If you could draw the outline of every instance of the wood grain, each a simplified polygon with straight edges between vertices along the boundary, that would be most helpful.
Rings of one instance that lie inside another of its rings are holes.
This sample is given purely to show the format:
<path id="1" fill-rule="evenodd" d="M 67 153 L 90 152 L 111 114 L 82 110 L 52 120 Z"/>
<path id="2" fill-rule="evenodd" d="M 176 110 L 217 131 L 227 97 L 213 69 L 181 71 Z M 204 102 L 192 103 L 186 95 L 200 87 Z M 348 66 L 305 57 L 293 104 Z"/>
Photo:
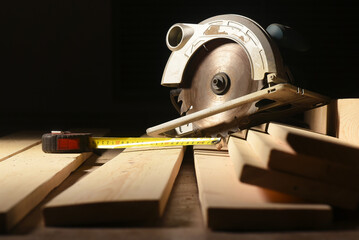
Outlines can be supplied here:
<path id="1" fill-rule="evenodd" d="M 24 132 L 19 132 L 0 137 L 0 162 L 4 160 L 36 145 L 41 143 L 41 137 L 42 133 L 38 131 L 22 131 Z"/>
<path id="2" fill-rule="evenodd" d="M 328 120 L 328 104 L 324 106 L 320 107 L 309 110 L 305 112 L 304 113 L 304 122 L 308 125 L 309 129 L 317 133 L 326 134 L 328 134 L 328 127 L 329 129 Z"/>
<path id="3" fill-rule="evenodd" d="M 247 139 L 248 143 L 255 149 L 257 154 L 269 169 L 271 169 L 285 172 L 344 187 L 359 190 L 359 175 L 356 166 L 359 162 L 359 148 L 350 148 L 347 144 L 343 144 L 335 138 L 300 129 L 279 124 L 269 123 L 268 130 L 272 135 L 253 131 L 249 131 Z M 344 152 L 348 157 L 343 161 L 337 156 Z M 299 149 L 296 151 L 292 148 Z M 350 162 L 350 164 L 345 163 Z"/>
<path id="4" fill-rule="evenodd" d="M 100 167 L 60 194 L 47 204 L 44 209 L 44 216 L 46 225 L 92 225 L 128 223 L 148 221 L 158 219 L 162 214 L 181 164 L 185 147 L 177 146 L 176 147 L 156 148 L 126 149 L 119 155 Z"/>
<path id="5" fill-rule="evenodd" d="M 51 190 L 57 186 L 88 157 L 93 153 L 73 154 L 47 154 L 42 152 L 41 145 L 37 145 L 29 149 L 9 158 L 4 161 L 0 162 L 0 231 L 8 231 L 38 204 Z"/>
<path id="6" fill-rule="evenodd" d="M 236 165 L 236 176 L 240 178 L 240 181 L 250 184 L 270 189 L 288 194 L 299 197 L 306 200 L 315 202 L 324 203 L 343 208 L 351 209 L 355 209 L 357 206 L 359 198 L 359 193 L 353 190 L 304 177 L 279 171 L 269 169 L 265 161 L 264 161 L 256 154 L 256 150 L 249 145 L 247 141 L 231 137 L 229 141 L 229 150 L 232 161 L 237 161 Z"/>
<path id="7" fill-rule="evenodd" d="M 345 166 L 353 167 L 357 169 L 359 168 L 359 146 L 347 142 L 340 139 L 322 134 L 318 134 L 304 129 L 287 126 L 282 124 L 270 123 L 268 127 L 268 133 L 272 136 L 285 142 L 289 144 L 292 149 L 297 153 L 304 154 L 323 159 L 325 159 L 334 163 L 341 164 Z"/>
<path id="8" fill-rule="evenodd" d="M 332 109 L 330 117 L 335 122 L 336 136 L 340 139 L 349 143 L 359 146 L 359 99 L 339 99 L 332 103 Z"/>
<path id="9" fill-rule="evenodd" d="M 234 166 L 226 151 L 213 151 L 198 149 L 194 149 L 194 158 L 199 194 L 203 217 L 207 226 L 213 229 L 251 230 L 318 228 L 327 226 L 331 223 L 332 215 L 330 206 L 322 204 L 311 204 L 297 198 L 284 194 L 240 182 L 235 173 Z"/>
<path id="10" fill-rule="evenodd" d="M 93 153 L 69 154 L 48 154 L 43 152 L 39 142 L 41 134 L 30 132 L 24 133 L 16 133 L 3 142 L 8 149 L 18 150 L 16 155 L 9 157 L 0 163 L 0 232 L 7 232 L 12 228 L 38 204 L 45 198 L 48 193 L 66 179 L 70 173 L 79 167 Z M 94 136 L 102 136 L 109 130 L 103 129 L 92 129 Z M 9 150 L 1 148 L 0 152 Z"/>

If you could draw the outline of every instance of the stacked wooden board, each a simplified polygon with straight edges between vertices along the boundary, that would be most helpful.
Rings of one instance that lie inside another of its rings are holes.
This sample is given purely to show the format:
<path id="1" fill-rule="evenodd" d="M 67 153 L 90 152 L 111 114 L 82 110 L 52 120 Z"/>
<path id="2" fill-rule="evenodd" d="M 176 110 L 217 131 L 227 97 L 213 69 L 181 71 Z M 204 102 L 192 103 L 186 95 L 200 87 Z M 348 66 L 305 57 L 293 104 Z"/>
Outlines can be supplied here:
<path id="1" fill-rule="evenodd" d="M 358 124 L 359 103 L 358 99 L 341 99 L 333 101 L 330 105 L 312 111 L 306 114 L 306 120 L 313 131 L 272 123 L 249 130 L 246 134 L 235 134 L 228 140 L 229 157 L 225 150 L 220 158 L 208 150 L 196 148 L 194 152 L 198 185 L 204 220 L 209 227 L 216 229 L 276 229 L 283 228 L 290 229 L 304 227 L 320 227 L 330 224 L 330 208 L 335 207 L 347 209 L 356 209 L 359 201 L 359 178 L 358 174 L 359 166 L 359 145 Z M 315 223 L 308 221 L 306 226 L 300 222 L 305 218 L 311 218 L 316 219 Z M 307 215 L 303 218 L 296 216 L 295 209 Z M 283 221 L 275 221 L 275 216 L 286 215 Z M 288 211 L 288 206 L 295 206 L 292 211 Z M 304 209 L 309 206 L 314 207 L 309 211 Z M 336 137 L 329 136 L 324 134 L 331 134 Z"/>
<path id="2" fill-rule="evenodd" d="M 312 131 L 321 133 L 336 137 L 346 142 L 359 146 L 359 98 L 346 98 L 344 99 L 333 99 L 329 105 L 324 106 L 305 112 L 304 119 L 308 126 Z"/>
<path id="3" fill-rule="evenodd" d="M 336 137 L 349 143 L 354 144 L 359 146 L 359 99 L 352 99 L 339 99 L 335 100 L 329 105 L 330 111 L 328 114 L 328 119 L 331 119 L 332 123 L 331 124 L 333 127 Z"/>
<path id="4" fill-rule="evenodd" d="M 194 157 L 196 174 L 200 201 L 204 220 L 207 226 L 213 229 L 260 230 L 304 229 L 322 228 L 330 225 L 332 218 L 331 206 L 324 204 L 312 204 L 295 197 L 285 194 L 240 182 L 234 170 L 235 166 L 228 154 L 228 151 L 219 151 L 212 149 L 196 147 L 194 150 Z M 242 149 L 245 155 L 248 149 Z"/>
<path id="5" fill-rule="evenodd" d="M 228 146 L 230 158 L 233 165 L 234 173 L 238 181 L 254 186 L 272 190 L 299 198 L 308 202 L 331 205 L 336 207 L 348 209 L 356 209 L 359 201 L 359 193 L 358 188 L 359 178 L 357 173 L 359 166 L 359 147 L 342 141 L 336 138 L 316 133 L 307 130 L 286 126 L 281 124 L 269 123 L 265 132 L 249 130 L 245 139 L 238 138 L 234 136 L 230 137 Z M 258 205 L 257 210 L 262 208 Z M 258 224 L 256 228 L 260 228 Z"/>
<path id="6" fill-rule="evenodd" d="M 356 209 L 359 199 L 359 192 L 355 190 L 355 180 L 358 182 L 354 169 L 347 166 L 306 155 L 292 152 L 288 145 L 282 145 L 271 136 L 264 133 L 252 132 L 248 133 L 247 141 L 233 138 L 230 141 L 230 149 L 231 157 L 237 166 L 236 171 L 239 179 L 243 182 L 267 188 L 289 194 L 308 200 L 321 203 L 325 203 L 342 208 L 352 209 Z M 249 154 L 243 155 L 243 148 L 248 148 Z M 261 141 L 271 140 L 266 143 Z M 319 152 L 324 150 L 315 150 Z M 345 176 L 346 172 L 349 175 Z"/>

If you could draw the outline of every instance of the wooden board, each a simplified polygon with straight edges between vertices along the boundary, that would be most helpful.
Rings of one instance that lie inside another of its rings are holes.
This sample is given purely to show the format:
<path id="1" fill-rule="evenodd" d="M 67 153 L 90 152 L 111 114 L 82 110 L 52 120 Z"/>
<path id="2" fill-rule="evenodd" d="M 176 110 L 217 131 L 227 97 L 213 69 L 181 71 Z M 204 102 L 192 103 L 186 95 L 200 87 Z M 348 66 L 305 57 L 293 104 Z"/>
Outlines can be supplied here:
<path id="1" fill-rule="evenodd" d="M 93 225 L 127 223 L 134 223 L 152 220 L 159 218 L 162 214 L 181 164 L 184 152 L 184 147 L 176 146 L 177 147 L 125 149 L 122 153 L 94 171 L 60 194 L 47 204 L 43 210 L 46 225 Z"/>
<path id="2" fill-rule="evenodd" d="M 330 127 L 328 121 L 328 105 L 324 106 L 320 107 L 309 110 L 304 112 L 304 122 L 309 125 L 308 126 L 309 129 L 317 133 L 325 134 L 329 134 L 330 130 L 328 128 Z"/>
<path id="3" fill-rule="evenodd" d="M 195 169 L 197 178 L 198 188 L 203 217 L 207 226 L 213 229 L 260 230 L 314 228 L 319 228 L 327 226 L 331 223 L 332 215 L 330 206 L 322 204 L 310 204 L 291 196 L 240 182 L 235 173 L 234 167 L 230 159 L 227 151 L 215 151 L 203 150 L 198 148 L 194 150 Z"/>
<path id="4" fill-rule="evenodd" d="M 27 132 L 25 135 L 21 133 L 12 135 L 13 137 L 7 139 L 10 141 L 4 141 L 4 145 L 11 149 L 19 149 L 20 145 L 22 150 L 20 150 L 0 163 L 0 232 L 5 232 L 10 230 L 15 225 L 39 203 L 43 200 L 48 193 L 62 182 L 73 171 L 85 161 L 93 153 L 71 154 L 49 154 L 43 153 L 41 143 L 29 148 L 29 146 L 40 142 L 36 140 L 36 136 L 40 139 L 41 134 L 37 133 Z M 93 130 L 92 133 L 96 136 L 102 136 L 108 131 L 104 129 Z"/>
<path id="5" fill-rule="evenodd" d="M 322 134 L 318 134 L 304 129 L 296 128 L 280 124 L 270 123 L 267 130 L 269 134 L 289 144 L 293 150 L 297 153 L 304 154 L 328 160 L 329 161 L 353 168 L 359 169 L 359 147 L 353 144 L 345 142 L 340 139 Z"/>
<path id="6" fill-rule="evenodd" d="M 42 133 L 40 132 L 32 131 L 28 131 L 24 132 L 23 130 L 23 132 L 19 132 L 0 137 L 0 162 L 4 160 L 36 145 L 41 143 L 41 139 Z"/>
<path id="7" fill-rule="evenodd" d="M 355 168 L 359 161 L 359 149 L 351 149 L 347 150 L 348 146 L 344 145 L 338 145 L 333 141 L 329 141 L 333 138 L 312 132 L 279 124 L 270 123 L 267 130 L 274 135 L 252 131 L 248 132 L 247 140 L 260 158 L 269 169 L 282 171 L 344 187 L 359 190 L 359 170 Z M 346 153 L 356 153 L 347 157 L 346 161 L 352 160 L 355 164 L 347 164 L 338 157 L 341 153 L 341 149 Z M 299 149 L 305 149 L 304 154 L 299 152 L 294 151 L 291 145 Z M 328 141 L 322 141 L 328 138 Z M 314 156 L 319 155 L 319 157 Z"/>
<path id="8" fill-rule="evenodd" d="M 332 124 L 333 131 L 336 137 L 346 142 L 359 146 L 359 98 L 353 98 L 349 99 L 341 99 L 333 100 L 329 107 L 329 111 L 328 115 Z"/>
<path id="9" fill-rule="evenodd" d="M 338 186 L 287 173 L 269 169 L 265 162 L 256 154 L 256 150 L 251 147 L 247 141 L 231 137 L 229 140 L 229 146 L 228 146 L 232 161 L 236 162 L 236 176 L 240 178 L 240 181 L 250 184 L 274 190 L 302 198 L 307 200 L 321 203 L 325 203 L 343 208 L 352 209 L 356 209 L 359 199 L 359 193 L 356 191 Z"/>
<path id="10" fill-rule="evenodd" d="M 88 157 L 93 153 L 73 154 L 47 154 L 42 152 L 41 145 L 37 145 L 29 149 L 9 158 L 4 161 L 0 162 L 0 232 L 8 231 L 38 204 L 51 190 L 57 186 Z"/>

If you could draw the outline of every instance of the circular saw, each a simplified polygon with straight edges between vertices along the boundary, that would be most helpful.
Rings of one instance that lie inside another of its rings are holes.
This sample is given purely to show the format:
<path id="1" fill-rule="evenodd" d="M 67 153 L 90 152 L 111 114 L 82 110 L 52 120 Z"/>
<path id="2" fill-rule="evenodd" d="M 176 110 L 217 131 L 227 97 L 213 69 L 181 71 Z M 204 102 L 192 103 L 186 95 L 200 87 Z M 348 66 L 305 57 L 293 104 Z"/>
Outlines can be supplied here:
<path id="1" fill-rule="evenodd" d="M 278 49 L 270 34 L 254 21 L 246 17 L 238 15 L 220 15 L 205 20 L 197 24 L 189 24 L 179 23 L 172 26 L 166 36 L 167 47 L 172 51 L 164 71 L 161 83 L 163 86 L 177 88 L 170 91 L 171 100 L 181 117 L 148 129 L 146 134 L 154 136 L 162 135 L 173 136 L 226 136 L 230 133 L 316 107 L 324 105 L 330 100 L 326 97 L 300 88 L 295 86 L 289 70 L 285 67 Z"/>

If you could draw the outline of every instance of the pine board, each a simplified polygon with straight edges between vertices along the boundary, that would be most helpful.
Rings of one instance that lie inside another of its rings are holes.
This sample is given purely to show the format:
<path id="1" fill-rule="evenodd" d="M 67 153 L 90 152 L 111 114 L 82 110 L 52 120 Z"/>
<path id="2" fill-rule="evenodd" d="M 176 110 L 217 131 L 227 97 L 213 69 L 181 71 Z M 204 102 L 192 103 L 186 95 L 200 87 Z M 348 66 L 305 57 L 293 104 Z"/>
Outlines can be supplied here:
<path id="1" fill-rule="evenodd" d="M 9 149 L 16 150 L 0 163 L 0 232 L 6 232 L 13 228 L 24 217 L 39 203 L 45 198 L 48 193 L 66 179 L 70 173 L 80 166 L 93 153 L 69 154 L 47 154 L 42 151 L 41 140 L 41 134 L 37 132 L 22 132 L 9 135 L 3 143 Z M 92 129 L 93 136 L 102 136 L 108 131 L 104 129 Z"/>
<path id="2" fill-rule="evenodd" d="M 41 143 L 41 137 L 42 133 L 41 132 L 33 131 L 21 131 L 23 132 L 19 132 L 0 137 L 0 162 L 4 160 L 36 145 Z"/>
<path id="3" fill-rule="evenodd" d="M 320 107 L 309 110 L 304 112 L 304 122 L 308 124 L 309 129 L 317 133 L 324 134 L 329 134 L 330 131 L 329 126 L 330 125 L 328 121 L 328 104 L 324 106 Z"/>
<path id="4" fill-rule="evenodd" d="M 43 212 L 46 225 L 56 226 L 61 225 L 73 226 L 74 225 L 92 225 L 132 223 L 144 222 L 157 219 L 162 215 L 174 182 L 181 164 L 184 152 L 184 147 L 176 146 L 177 147 L 153 148 L 125 149 L 123 152 L 76 183 L 56 197 L 46 205 Z"/>
<path id="5" fill-rule="evenodd" d="M 268 127 L 268 131 L 271 135 L 254 131 L 249 131 L 247 139 L 248 143 L 255 149 L 257 154 L 269 169 L 282 171 L 313 179 L 348 188 L 359 190 L 359 170 L 355 167 L 359 162 L 359 148 L 351 148 L 337 139 L 331 137 L 301 129 L 278 124 L 270 123 Z M 349 155 L 344 161 L 337 156 Z M 296 151 L 292 148 L 299 149 Z"/>
<path id="6" fill-rule="evenodd" d="M 265 162 L 256 154 L 256 150 L 251 147 L 247 141 L 231 137 L 229 140 L 229 151 L 233 162 L 235 162 L 236 177 L 240 179 L 240 181 L 250 184 L 262 187 L 281 192 L 302 198 L 313 202 L 324 203 L 348 209 L 356 209 L 359 198 L 359 193 L 353 190 L 334 185 L 304 177 L 279 171 L 269 169 Z"/>
<path id="7" fill-rule="evenodd" d="M 359 147 L 353 144 L 344 141 L 335 137 L 328 136 L 323 134 L 318 134 L 304 129 L 287 126 L 282 124 L 270 123 L 267 130 L 270 135 L 289 144 L 292 149 L 297 153 L 302 154 L 306 154 L 311 156 L 320 158 L 325 159 L 334 163 L 341 164 L 344 166 L 350 166 L 348 167 L 359 169 Z"/>
<path id="8" fill-rule="evenodd" d="M 4 161 L 0 162 L 0 232 L 8 231 L 36 206 L 51 190 L 57 186 L 73 171 L 93 153 L 71 154 L 47 154 L 42 152 L 41 145 L 37 145 L 29 149 L 9 158 Z"/>
<path id="9" fill-rule="evenodd" d="M 359 146 L 359 98 L 352 98 L 350 99 L 337 99 L 332 102 L 330 107 L 331 111 L 329 115 L 334 126 L 337 137 L 342 140 L 349 143 L 354 145 Z"/>
<path id="10" fill-rule="evenodd" d="M 311 204 L 297 198 L 284 194 L 240 182 L 236 176 L 233 163 L 230 159 L 227 151 L 217 151 L 203 150 L 199 148 L 195 148 L 194 153 L 195 168 L 198 186 L 199 196 L 203 217 L 207 226 L 213 229 L 248 230 L 267 230 L 315 228 L 321 228 L 330 225 L 332 218 L 331 206 L 323 204 Z"/>

